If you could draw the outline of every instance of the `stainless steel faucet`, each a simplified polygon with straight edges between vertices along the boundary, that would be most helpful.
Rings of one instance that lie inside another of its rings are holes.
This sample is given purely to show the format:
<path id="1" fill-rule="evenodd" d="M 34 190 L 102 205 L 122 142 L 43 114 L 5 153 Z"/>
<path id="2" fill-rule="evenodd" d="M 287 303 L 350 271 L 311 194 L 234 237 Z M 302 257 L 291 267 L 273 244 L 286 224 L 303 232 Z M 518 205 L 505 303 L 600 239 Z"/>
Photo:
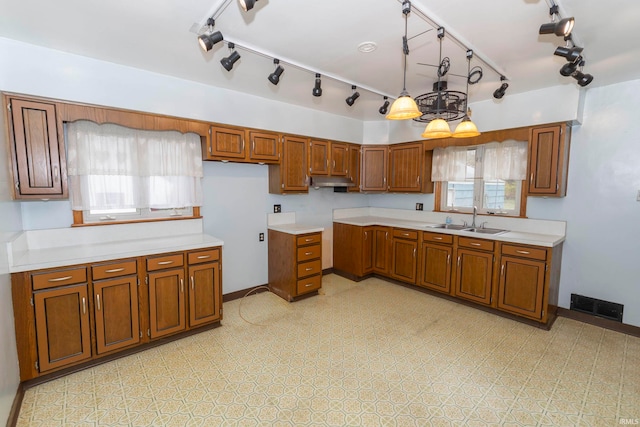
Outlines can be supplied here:
<path id="1" fill-rule="evenodd" d="M 472 228 L 476 228 L 476 222 L 477 210 L 477 206 L 473 206 L 473 217 L 471 226 Z"/>

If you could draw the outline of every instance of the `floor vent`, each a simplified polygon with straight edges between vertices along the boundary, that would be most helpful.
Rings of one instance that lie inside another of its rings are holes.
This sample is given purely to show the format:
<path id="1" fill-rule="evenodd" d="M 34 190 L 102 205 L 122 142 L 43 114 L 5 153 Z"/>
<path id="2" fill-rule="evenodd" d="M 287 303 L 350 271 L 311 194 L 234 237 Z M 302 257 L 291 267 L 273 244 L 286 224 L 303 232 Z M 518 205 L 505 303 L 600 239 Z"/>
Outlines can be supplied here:
<path id="1" fill-rule="evenodd" d="M 623 305 L 621 304 L 610 302 L 576 294 L 571 294 L 571 302 L 570 309 L 573 310 L 590 314 L 619 322 L 622 322 L 623 312 Z"/>

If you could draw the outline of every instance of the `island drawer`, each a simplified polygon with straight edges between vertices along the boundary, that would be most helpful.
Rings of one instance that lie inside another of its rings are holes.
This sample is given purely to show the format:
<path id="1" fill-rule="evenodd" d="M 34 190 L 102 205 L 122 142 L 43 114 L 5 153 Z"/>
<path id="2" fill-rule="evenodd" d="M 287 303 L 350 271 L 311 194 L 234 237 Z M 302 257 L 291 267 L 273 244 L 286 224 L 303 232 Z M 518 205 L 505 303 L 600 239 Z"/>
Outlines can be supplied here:
<path id="1" fill-rule="evenodd" d="M 73 284 L 82 283 L 87 281 L 87 272 L 85 267 L 78 268 L 52 271 L 43 273 L 33 274 L 32 279 L 33 290 L 45 289 Z"/>
<path id="2" fill-rule="evenodd" d="M 184 258 L 182 254 L 172 254 L 174 255 L 169 255 L 154 257 L 147 257 L 147 271 L 153 271 L 158 270 L 178 267 L 182 267 L 184 263 Z"/>
<path id="3" fill-rule="evenodd" d="M 91 267 L 92 271 L 92 280 L 100 280 L 115 277 L 136 274 L 137 270 L 137 265 L 136 260 L 128 260 L 119 262 L 94 265 Z"/>

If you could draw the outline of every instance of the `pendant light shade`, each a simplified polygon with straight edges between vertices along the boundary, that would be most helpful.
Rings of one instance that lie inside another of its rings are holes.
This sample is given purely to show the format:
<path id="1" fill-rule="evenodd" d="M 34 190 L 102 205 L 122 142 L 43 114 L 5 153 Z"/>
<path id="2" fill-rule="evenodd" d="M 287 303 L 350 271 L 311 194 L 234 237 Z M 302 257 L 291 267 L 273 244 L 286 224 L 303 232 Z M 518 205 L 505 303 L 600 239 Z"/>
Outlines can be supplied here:
<path id="1" fill-rule="evenodd" d="M 444 119 L 440 118 L 436 118 L 429 122 L 421 136 L 424 138 L 447 138 L 452 136 L 449 125 Z"/>
<path id="2" fill-rule="evenodd" d="M 457 138 L 465 138 L 474 137 L 480 135 L 480 133 L 477 128 L 475 124 L 471 121 L 469 117 L 465 115 L 463 119 L 457 126 L 452 136 L 452 137 Z"/>
<path id="3" fill-rule="evenodd" d="M 413 98 L 411 98 L 405 91 L 392 103 L 389 114 L 386 117 L 386 119 L 393 120 L 404 120 L 416 118 L 422 116 L 422 112 L 419 110 L 417 105 Z"/>

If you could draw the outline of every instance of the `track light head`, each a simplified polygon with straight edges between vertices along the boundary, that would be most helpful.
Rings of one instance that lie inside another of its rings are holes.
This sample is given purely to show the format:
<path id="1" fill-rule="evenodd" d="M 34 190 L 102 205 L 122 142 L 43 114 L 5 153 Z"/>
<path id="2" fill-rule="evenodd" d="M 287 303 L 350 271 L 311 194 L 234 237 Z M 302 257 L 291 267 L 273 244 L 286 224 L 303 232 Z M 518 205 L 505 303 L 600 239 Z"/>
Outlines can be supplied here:
<path id="1" fill-rule="evenodd" d="M 588 85 L 593 81 L 594 77 L 590 74 L 584 74 L 584 73 L 580 71 L 576 71 L 572 76 L 575 80 L 576 79 L 579 86 L 584 87 Z"/>
<path id="2" fill-rule="evenodd" d="M 279 65 L 279 61 L 278 59 L 274 59 L 274 63 L 276 67 L 275 71 L 268 76 L 268 80 L 273 84 L 276 85 L 279 83 L 280 77 L 284 71 L 283 67 Z"/>
<path id="3" fill-rule="evenodd" d="M 567 77 L 572 75 L 577 69 L 583 57 L 579 57 L 576 61 L 569 63 L 563 65 L 560 70 L 560 74 L 563 76 Z"/>
<path id="4" fill-rule="evenodd" d="M 503 82 L 499 88 L 494 91 L 493 96 L 496 99 L 502 99 L 506 92 L 506 90 L 509 86 L 508 83 L 504 82 Z"/>
<path id="5" fill-rule="evenodd" d="M 554 34 L 560 37 L 567 37 L 570 35 L 575 23 L 575 21 L 573 17 L 561 19 L 557 22 L 546 23 L 541 25 L 539 30 L 539 34 Z"/>
<path id="6" fill-rule="evenodd" d="M 315 84 L 312 93 L 314 97 L 319 97 L 322 95 L 321 80 L 321 75 L 318 73 L 316 73 L 315 78 Z"/>
<path id="7" fill-rule="evenodd" d="M 379 113 L 383 115 L 386 115 L 388 111 L 388 108 L 390 103 L 387 96 L 384 96 L 384 101 L 383 105 L 379 108 Z"/>
<path id="8" fill-rule="evenodd" d="M 215 32 L 210 34 L 204 34 L 198 37 L 199 44 L 203 51 L 207 52 L 211 50 L 215 44 L 223 40 L 223 36 L 219 30 Z"/>
<path id="9" fill-rule="evenodd" d="M 353 93 L 352 94 L 352 95 L 345 99 L 345 103 L 346 102 L 348 106 L 353 106 L 356 100 L 360 95 L 359 92 L 355 91 L 356 87 L 357 86 L 352 86 Z"/>
<path id="10" fill-rule="evenodd" d="M 239 3 L 243 10 L 246 11 L 250 10 L 255 6 L 255 2 L 258 0 L 239 0 Z"/>
<path id="11" fill-rule="evenodd" d="M 566 58 L 566 60 L 570 62 L 574 62 L 580 58 L 580 55 L 584 48 L 580 47 L 574 46 L 570 48 L 561 46 L 556 48 L 554 55 L 559 56 Z"/>
<path id="12" fill-rule="evenodd" d="M 233 50 L 229 56 L 222 59 L 220 62 L 224 68 L 228 71 L 232 71 L 231 70 L 236 62 L 240 59 L 240 55 L 237 51 Z M 229 43 L 228 46 L 231 50 L 235 48 L 235 44 L 233 43 Z"/>

